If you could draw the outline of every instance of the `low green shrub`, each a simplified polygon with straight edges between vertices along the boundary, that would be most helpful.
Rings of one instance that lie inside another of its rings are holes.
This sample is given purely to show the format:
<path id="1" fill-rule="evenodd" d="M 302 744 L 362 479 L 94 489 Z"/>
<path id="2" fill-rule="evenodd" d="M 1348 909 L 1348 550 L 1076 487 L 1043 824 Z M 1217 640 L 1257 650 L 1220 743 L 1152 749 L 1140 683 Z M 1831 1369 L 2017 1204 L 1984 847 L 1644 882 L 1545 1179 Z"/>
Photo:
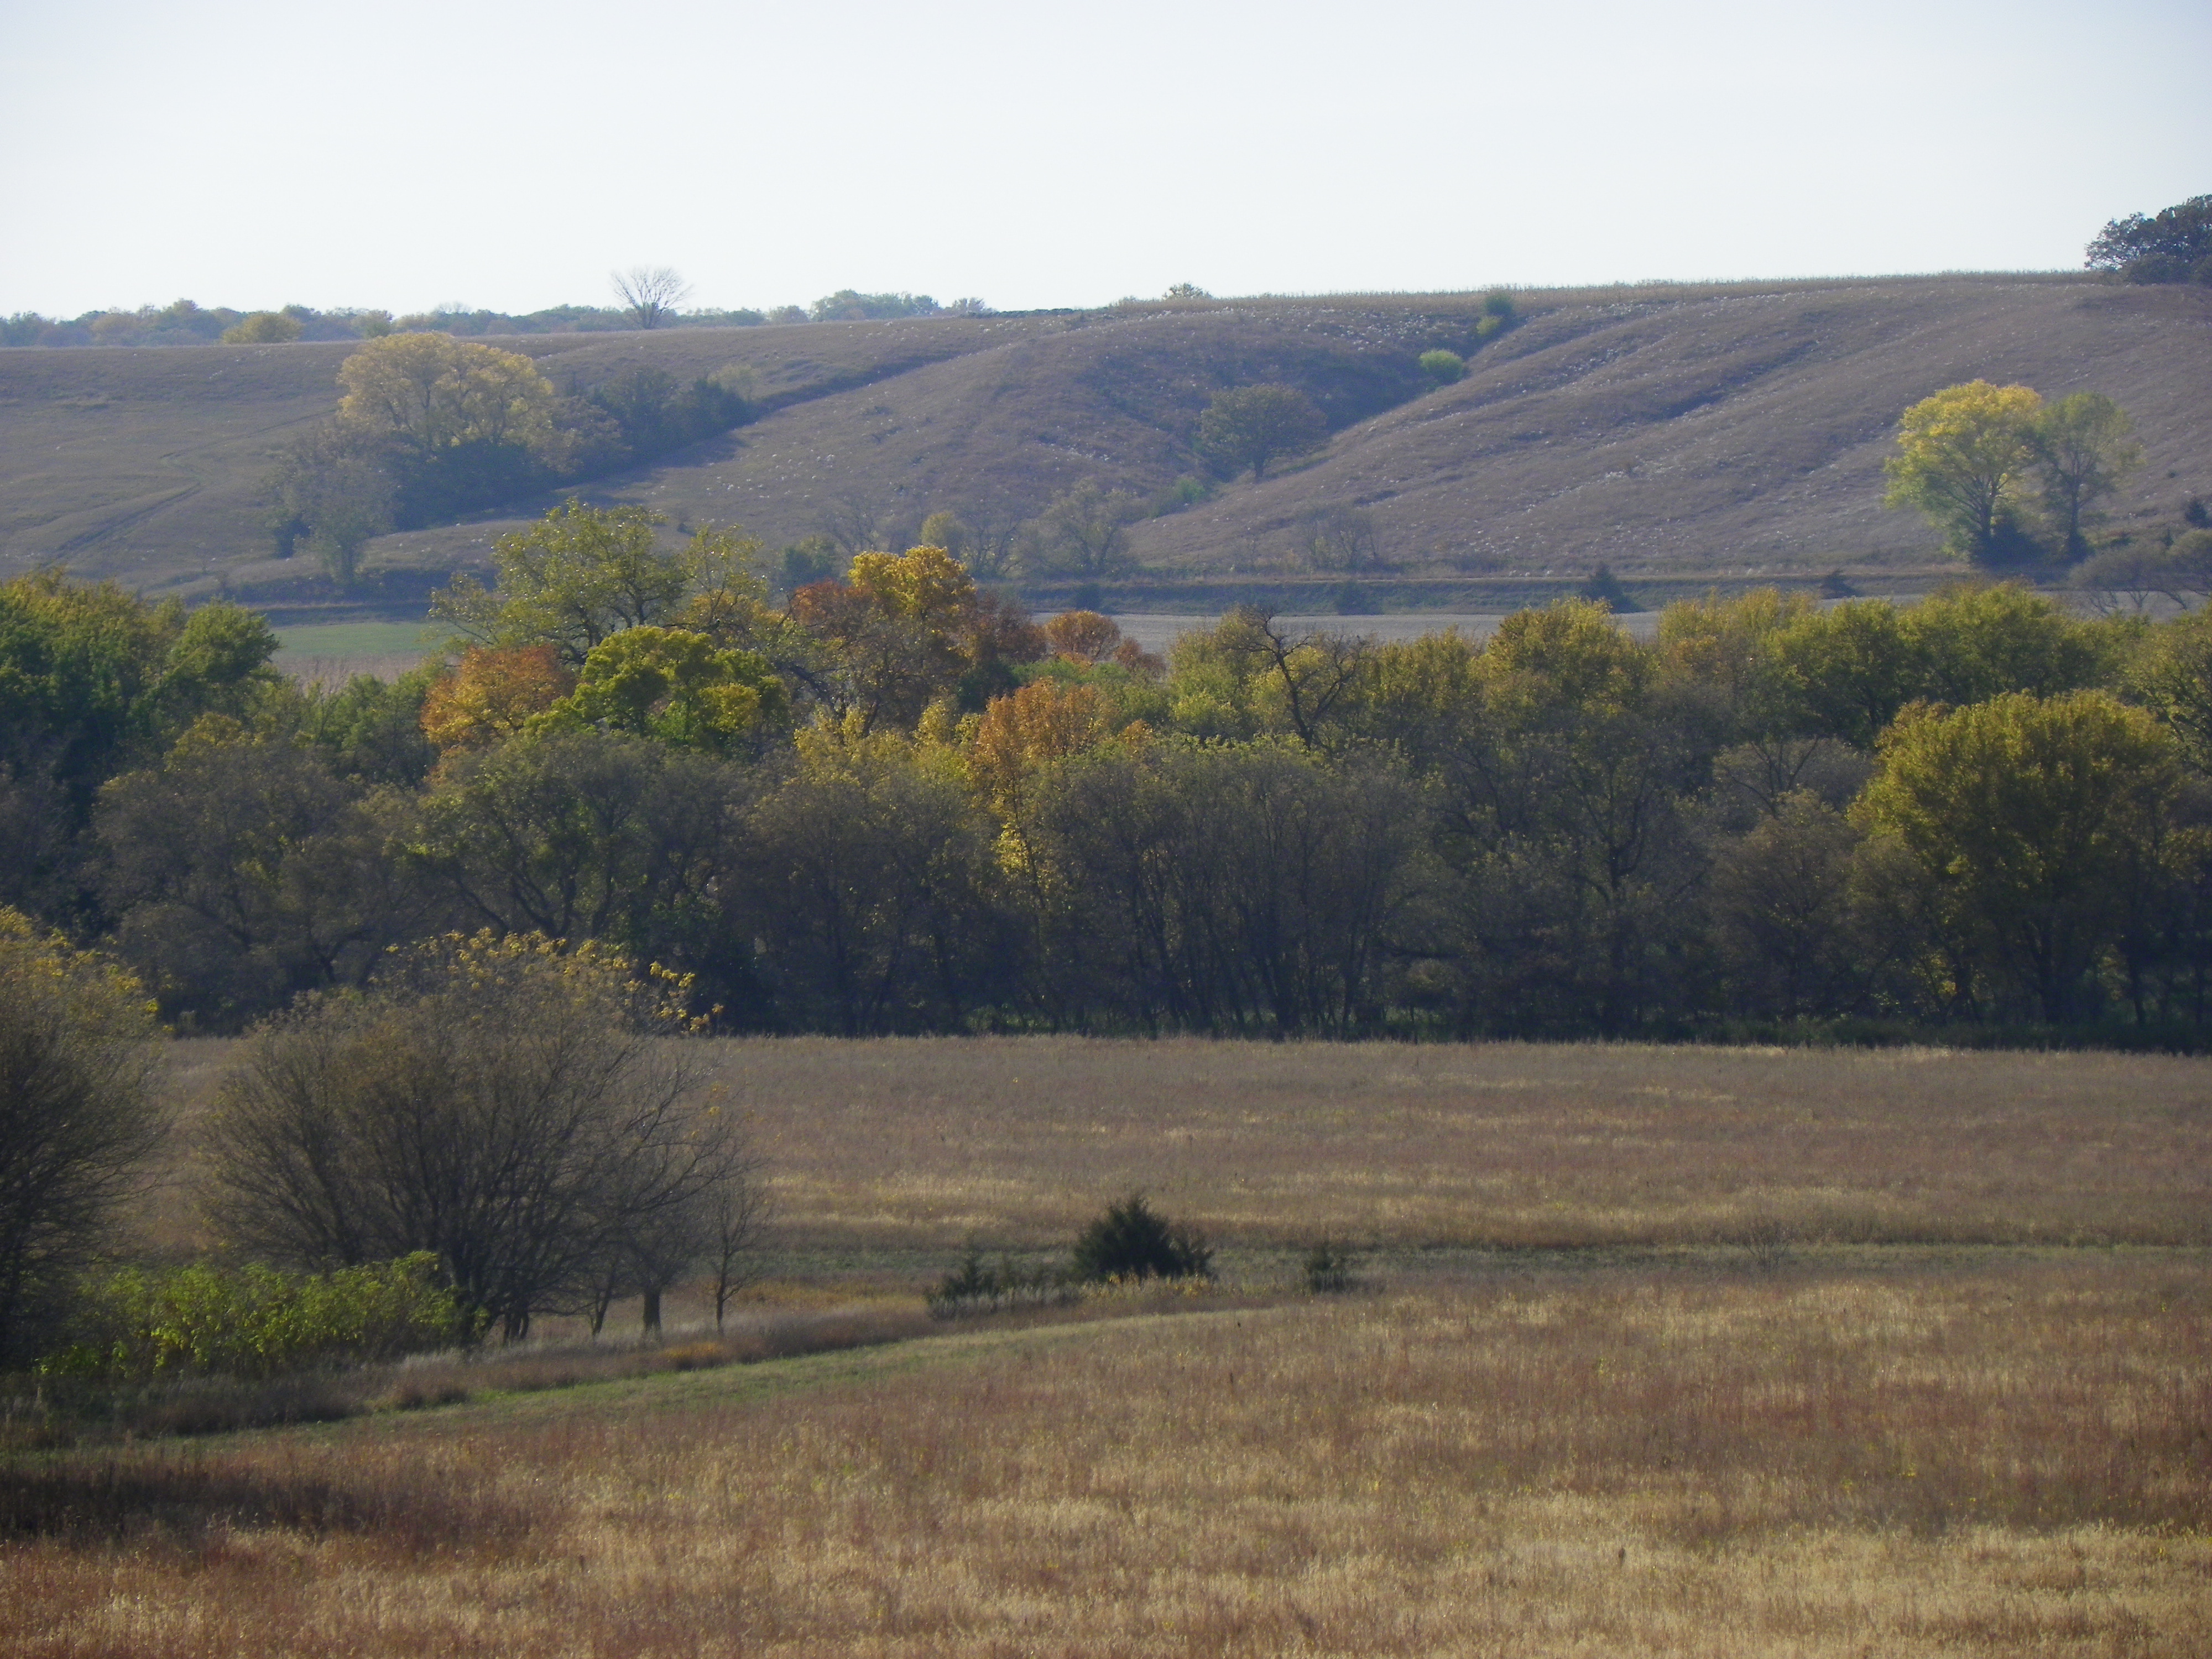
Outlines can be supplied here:
<path id="1" fill-rule="evenodd" d="M 1466 362 L 1458 353 L 1441 349 L 1422 352 L 1418 360 L 1418 366 L 1423 373 L 1439 386 L 1450 384 L 1462 379 L 1466 372 Z"/>
<path id="2" fill-rule="evenodd" d="M 77 1340 L 39 1362 L 41 1375 L 114 1382 L 140 1382 L 200 1374 L 264 1378 L 319 1365 L 378 1360 L 471 1340 L 477 1330 L 438 1279 L 438 1258 L 423 1251 L 390 1261 L 314 1274 L 292 1274 L 255 1265 L 234 1269 L 202 1264 L 155 1274 L 126 1268 L 88 1288 L 75 1326 Z"/>

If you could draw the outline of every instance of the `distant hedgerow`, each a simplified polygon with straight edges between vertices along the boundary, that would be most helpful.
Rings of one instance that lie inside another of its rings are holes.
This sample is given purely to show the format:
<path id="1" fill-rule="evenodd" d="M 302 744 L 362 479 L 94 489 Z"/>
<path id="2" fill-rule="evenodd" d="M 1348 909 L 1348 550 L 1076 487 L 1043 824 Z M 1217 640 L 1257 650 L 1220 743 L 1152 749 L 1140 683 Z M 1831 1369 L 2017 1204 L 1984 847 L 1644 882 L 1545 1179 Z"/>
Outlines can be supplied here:
<path id="1" fill-rule="evenodd" d="M 77 1340 L 39 1363 L 42 1375 L 137 1382 L 194 1374 L 264 1378 L 317 1365 L 386 1359 L 472 1340 L 478 1328 L 438 1281 L 436 1255 L 422 1251 L 395 1260 L 314 1274 L 295 1274 L 253 1265 L 234 1270 L 202 1264 L 159 1274 L 123 1270 L 89 1289 Z"/>

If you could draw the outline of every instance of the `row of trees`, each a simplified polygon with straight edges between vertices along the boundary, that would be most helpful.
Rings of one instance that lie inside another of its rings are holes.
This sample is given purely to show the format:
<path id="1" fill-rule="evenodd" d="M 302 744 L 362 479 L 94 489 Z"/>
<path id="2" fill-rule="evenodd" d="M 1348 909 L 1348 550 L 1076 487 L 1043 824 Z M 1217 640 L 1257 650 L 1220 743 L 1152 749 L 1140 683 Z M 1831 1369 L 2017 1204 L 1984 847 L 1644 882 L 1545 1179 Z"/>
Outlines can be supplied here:
<path id="1" fill-rule="evenodd" d="M 523 314 L 454 307 L 398 316 L 378 307 L 322 310 L 298 304 L 248 313 L 225 307 L 202 307 L 188 299 L 131 310 L 94 310 L 70 319 L 24 312 L 0 319 L 0 347 L 169 346 L 377 339 L 396 332 L 436 332 L 465 337 L 624 331 L 665 326 L 737 327 L 823 321 L 993 314 L 987 302 L 969 296 L 943 305 L 926 295 L 863 294 L 845 289 L 806 306 L 787 305 L 765 308 L 678 308 L 690 288 L 667 267 L 636 267 L 614 275 L 616 306 L 563 305 Z"/>
<path id="2" fill-rule="evenodd" d="M 47 851 L 22 899 L 124 952 L 176 1018 L 233 1028 L 312 990 L 362 983 L 392 945 L 456 930 L 588 939 L 688 975 L 727 1026 L 855 1032 L 1012 1027 L 1285 1032 L 1692 1032 L 1732 1019 L 1844 1018 L 2198 1024 L 2212 958 L 2212 619 L 2080 621 L 2018 587 L 1960 589 L 1910 609 L 1763 594 L 1671 608 L 1648 647 L 1582 600 L 1515 616 L 1482 643 L 1444 635 L 1398 646 L 1287 631 L 1264 612 L 1241 612 L 1155 660 L 1085 612 L 1036 628 L 938 548 L 866 556 L 775 609 L 729 532 L 661 549 L 649 518 L 570 507 L 502 544 L 500 587 L 448 592 L 440 609 L 471 643 L 454 667 L 307 692 L 248 666 L 210 695 L 178 689 L 69 787 L 30 769 L 10 785 Z M 51 585 L 32 592 L 50 629 L 127 601 Z M 55 761 L 76 753 L 66 702 L 30 700 L 58 724 L 34 752 Z"/>

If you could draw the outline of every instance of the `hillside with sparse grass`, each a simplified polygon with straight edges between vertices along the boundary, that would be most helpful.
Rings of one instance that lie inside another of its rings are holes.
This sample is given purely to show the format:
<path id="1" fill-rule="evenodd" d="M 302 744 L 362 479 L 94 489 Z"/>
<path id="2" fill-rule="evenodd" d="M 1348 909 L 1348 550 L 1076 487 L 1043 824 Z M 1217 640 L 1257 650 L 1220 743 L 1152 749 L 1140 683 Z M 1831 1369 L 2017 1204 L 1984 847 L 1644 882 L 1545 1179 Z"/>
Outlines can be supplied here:
<path id="1" fill-rule="evenodd" d="M 1388 606 L 1516 600 L 1605 565 L 1660 597 L 1706 582 L 1814 579 L 1836 568 L 1896 587 L 1922 584 L 1943 568 L 1935 532 L 1915 514 L 1883 511 L 1881 466 L 1900 410 L 1943 386 L 1976 378 L 2113 397 L 2133 416 L 2146 460 L 2113 507 L 2112 525 L 2166 523 L 2212 483 L 2212 292 L 2060 276 L 1972 276 L 1521 292 L 1514 325 L 1481 339 L 1482 295 L 1352 296 L 1122 306 L 1091 312 L 506 338 L 568 392 L 645 365 L 682 377 L 749 370 L 758 420 L 586 489 L 596 499 L 647 503 L 678 526 L 740 521 L 776 550 L 812 535 L 900 546 L 942 509 L 987 534 L 1006 534 L 1086 480 L 1144 505 L 1127 544 L 1140 569 L 1125 596 L 1332 588 L 1346 576 L 1310 549 L 1316 518 L 1347 507 L 1368 514 L 1373 544 L 1359 576 Z M 335 407 L 342 343 L 0 353 L 0 571 L 55 562 L 145 588 L 301 604 L 322 590 L 305 561 L 272 560 L 254 495 L 276 449 Z M 1327 417 L 1327 445 L 1254 481 L 1218 477 L 1196 447 L 1199 417 L 1216 392 L 1267 380 L 1299 387 Z M 368 601 L 402 613 L 452 570 L 484 568 L 491 541 L 550 504 L 538 496 L 465 524 L 386 535 L 369 548 Z M 1420 354 L 1443 348 L 1466 356 L 1465 378 L 1440 387 L 1419 368 Z M 1178 480 L 1205 480 L 1203 499 L 1178 499 Z"/>

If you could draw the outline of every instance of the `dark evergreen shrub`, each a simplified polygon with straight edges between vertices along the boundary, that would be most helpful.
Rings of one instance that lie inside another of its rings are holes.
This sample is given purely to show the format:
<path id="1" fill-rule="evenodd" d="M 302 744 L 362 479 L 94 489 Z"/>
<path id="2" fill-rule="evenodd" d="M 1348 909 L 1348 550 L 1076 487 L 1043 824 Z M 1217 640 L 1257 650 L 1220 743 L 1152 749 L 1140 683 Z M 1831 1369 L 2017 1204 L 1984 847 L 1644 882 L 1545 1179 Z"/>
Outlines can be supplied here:
<path id="1" fill-rule="evenodd" d="M 1115 1279 L 1159 1279 L 1211 1278 L 1211 1251 L 1200 1235 L 1188 1227 L 1174 1226 L 1151 1208 L 1142 1194 L 1133 1194 L 1091 1224 L 1074 1245 L 1073 1277 L 1084 1282 L 1102 1282 Z"/>

